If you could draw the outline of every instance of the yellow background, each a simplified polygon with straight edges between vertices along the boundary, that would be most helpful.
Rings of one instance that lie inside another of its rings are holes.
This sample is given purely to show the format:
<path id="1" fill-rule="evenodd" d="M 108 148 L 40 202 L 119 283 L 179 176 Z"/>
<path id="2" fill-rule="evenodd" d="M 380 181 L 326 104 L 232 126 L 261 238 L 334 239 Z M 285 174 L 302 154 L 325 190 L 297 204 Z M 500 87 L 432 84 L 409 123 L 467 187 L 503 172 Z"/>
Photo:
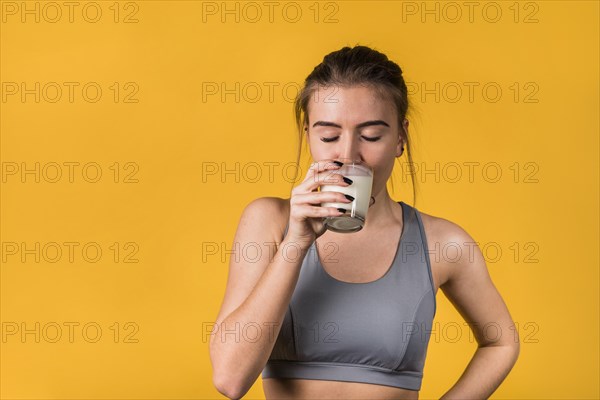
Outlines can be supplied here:
<path id="1" fill-rule="evenodd" d="M 594 399 L 600 396 L 598 382 L 598 260 L 599 6 L 597 1 L 496 2 L 503 14 L 495 23 L 494 5 L 478 2 L 471 23 L 466 6 L 457 22 L 454 10 L 439 2 L 439 23 L 434 14 L 421 15 L 422 2 L 379 1 L 299 2 L 301 20 L 292 23 L 294 7 L 278 1 L 271 23 L 266 6 L 258 1 L 263 13 L 259 20 L 246 2 L 238 2 L 239 23 L 231 13 L 221 20 L 222 2 L 171 1 L 97 2 L 103 14 L 93 23 L 95 6 L 78 2 L 71 23 L 66 5 L 56 23 L 54 11 L 40 1 L 40 22 L 33 14 L 21 19 L 22 2 L 2 2 L 1 38 L 1 151 L 3 178 L 1 189 L 1 317 L 4 336 L 1 343 L 1 397 L 9 399 L 181 399 L 222 398 L 212 385 L 206 328 L 216 317 L 225 288 L 231 244 L 241 212 L 250 201 L 261 196 L 287 197 L 292 184 L 283 176 L 283 166 L 294 161 L 297 142 L 290 99 L 295 89 L 327 53 L 347 45 L 364 44 L 382 51 L 402 67 L 406 81 L 431 89 L 440 82 L 439 103 L 433 94 L 412 93 L 411 126 L 416 162 L 432 170 L 438 162 L 441 174 L 420 176 L 417 209 L 456 222 L 478 242 L 502 248 L 502 257 L 487 266 L 519 329 L 522 342 L 520 359 L 492 399 Z M 436 319 L 439 339 L 430 342 L 421 399 L 439 398 L 459 377 L 476 348 L 460 316 L 440 291 Z M 397 169 L 394 198 L 412 204 L 412 185 Z M 97 183 L 85 181 L 81 166 L 96 162 L 103 174 Z M 97 103 L 84 99 L 81 88 L 92 81 L 103 90 Z M 83 245 L 97 243 L 104 253 L 95 264 L 81 253 Z M 31 175 L 9 174 L 13 166 L 32 168 L 40 163 L 40 183 Z M 31 90 L 40 82 L 40 103 L 31 95 L 11 94 L 15 83 Z M 500 165 L 501 179 L 493 183 L 481 170 L 488 163 Z M 503 89 L 497 102 L 486 100 L 481 89 L 485 84 Z M 40 343 L 33 335 L 8 334 L 14 327 L 33 330 L 40 323 Z M 205 90 L 223 83 L 233 92 L 224 99 Z M 264 398 L 260 377 L 245 398 Z M 52 184 L 54 162 L 62 166 L 63 178 Z M 93 344 L 94 327 L 82 333 L 85 324 L 102 328 L 102 336 Z M 479 163 L 472 182 L 466 177 L 469 162 Z M 78 83 L 71 103 L 64 81 Z M 62 98 L 53 103 L 54 93 L 51 81 L 63 88 Z M 453 343 L 452 326 L 463 326 L 460 340 Z M 455 165 L 462 166 L 462 179 L 451 183 Z M 239 174 L 220 176 L 221 168 L 234 169 L 239 162 Z M 62 337 L 53 344 L 54 324 L 62 325 Z M 465 81 L 478 83 L 470 102 Z M 71 183 L 66 164 L 79 163 Z M 72 263 L 65 242 L 77 242 Z M 56 259 L 52 242 L 58 243 L 64 254 Z M 66 323 L 76 324 L 71 344 Z M 464 89 L 460 99 L 451 90 L 456 84 Z M 216 256 L 207 250 L 215 243 L 220 247 Z M 124 262 L 133 250 L 137 263 Z M 274 85 L 273 97 L 269 99 L 268 84 Z M 138 22 L 124 23 L 128 14 Z M 120 88 L 116 103 L 114 81 Z M 217 165 L 219 174 L 206 174 Z M 257 165 L 262 176 L 254 180 Z"/>

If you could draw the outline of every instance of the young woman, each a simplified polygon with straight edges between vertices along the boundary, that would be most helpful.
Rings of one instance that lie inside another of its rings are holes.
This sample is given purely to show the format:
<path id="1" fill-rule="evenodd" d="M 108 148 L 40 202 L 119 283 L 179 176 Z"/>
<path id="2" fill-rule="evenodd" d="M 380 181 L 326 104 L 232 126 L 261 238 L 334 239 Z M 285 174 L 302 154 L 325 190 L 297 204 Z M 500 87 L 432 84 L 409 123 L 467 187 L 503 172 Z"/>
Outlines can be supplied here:
<path id="1" fill-rule="evenodd" d="M 230 398 L 242 398 L 261 373 L 266 399 L 311 399 L 324 398 L 355 399 L 417 399 L 436 306 L 435 296 L 439 287 L 468 323 L 478 343 L 477 351 L 458 381 L 442 395 L 442 399 L 487 398 L 497 389 L 517 360 L 519 349 L 511 316 L 489 276 L 483 256 L 467 232 L 451 221 L 423 213 L 405 203 L 391 200 L 386 185 L 396 161 L 405 151 L 411 163 L 407 91 L 400 67 L 380 52 L 364 46 L 345 47 L 326 56 L 307 78 L 296 102 L 296 118 L 301 136 L 306 138 L 314 162 L 302 182 L 293 188 L 289 199 L 265 197 L 254 200 L 244 209 L 234 240 L 239 249 L 250 243 L 263 247 L 262 256 L 251 260 L 232 256 L 225 296 L 211 337 L 210 348 L 214 383 L 219 392 Z M 361 161 L 373 170 L 372 200 L 363 230 L 352 233 L 339 233 L 324 229 L 323 218 L 344 214 L 336 208 L 319 206 L 327 202 L 350 203 L 342 193 L 318 191 L 323 183 L 349 186 L 351 181 L 333 173 L 345 159 Z M 449 244 L 455 246 L 462 256 L 451 260 L 429 254 Z M 501 334 L 485 334 L 491 323 Z"/>

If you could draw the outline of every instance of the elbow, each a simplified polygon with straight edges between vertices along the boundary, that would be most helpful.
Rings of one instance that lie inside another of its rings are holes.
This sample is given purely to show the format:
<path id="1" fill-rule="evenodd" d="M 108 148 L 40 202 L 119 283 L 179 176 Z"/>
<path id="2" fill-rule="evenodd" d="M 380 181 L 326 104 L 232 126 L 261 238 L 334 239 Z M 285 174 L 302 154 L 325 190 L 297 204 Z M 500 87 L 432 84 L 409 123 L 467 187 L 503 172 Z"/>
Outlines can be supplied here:
<path id="1" fill-rule="evenodd" d="M 521 342 L 517 341 L 514 347 L 514 353 L 513 358 L 515 364 L 520 354 L 520 343 Z"/>
<path id="2" fill-rule="evenodd" d="M 520 352 L 520 345 L 519 341 L 516 341 L 516 342 L 504 345 L 505 350 L 506 348 L 505 358 L 506 362 L 510 367 L 511 370 L 514 367 L 517 362 Z"/>
<path id="3" fill-rule="evenodd" d="M 213 370 L 212 379 L 213 384 L 217 391 L 229 399 L 239 399 L 243 397 L 249 389 L 244 384 L 239 378 L 236 373 L 236 369 L 229 363 L 223 360 L 212 357 Z"/>
<path id="4" fill-rule="evenodd" d="M 227 371 L 222 370 L 220 371 L 213 371 L 213 384 L 219 393 L 230 399 L 241 399 L 250 389 L 254 383 L 255 380 L 251 380 L 238 376 L 235 371 L 232 374 L 231 370 Z"/>
<path id="5" fill-rule="evenodd" d="M 513 343 L 512 342 L 513 356 L 513 363 L 517 363 L 516 362 L 520 354 L 520 337 L 516 331 L 515 334 L 515 339 Z"/>
<path id="6" fill-rule="evenodd" d="M 214 386 L 219 393 L 230 399 L 240 399 L 248 392 L 256 380 L 256 376 L 251 380 L 251 373 L 247 370 L 247 366 L 240 362 L 239 357 L 236 353 L 232 353 L 229 349 L 218 347 L 216 342 L 212 341 L 210 345 L 210 356 L 213 369 L 212 380 Z"/>
<path id="7" fill-rule="evenodd" d="M 246 392 L 229 377 L 225 376 L 222 374 L 213 373 L 213 384 L 219 393 L 226 397 L 230 399 L 240 399 Z"/>

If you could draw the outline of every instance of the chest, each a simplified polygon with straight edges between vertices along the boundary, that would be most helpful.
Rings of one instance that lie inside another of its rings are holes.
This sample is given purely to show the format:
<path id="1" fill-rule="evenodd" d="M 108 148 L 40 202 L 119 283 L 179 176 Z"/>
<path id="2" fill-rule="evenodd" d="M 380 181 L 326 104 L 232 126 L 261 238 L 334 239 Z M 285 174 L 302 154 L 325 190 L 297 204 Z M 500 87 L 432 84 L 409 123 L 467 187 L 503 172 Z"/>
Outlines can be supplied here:
<path id="1" fill-rule="evenodd" d="M 389 233 L 381 236 L 380 240 L 363 241 L 357 240 L 344 242 L 337 240 L 321 240 L 314 243 L 317 249 L 315 256 L 325 272 L 333 278 L 339 281 L 351 283 L 366 283 L 375 281 L 383 277 L 389 270 L 396 259 L 403 256 L 402 252 L 407 250 L 403 246 L 399 248 L 400 234 Z M 428 251 L 424 256 L 429 258 L 433 282 L 436 294 L 441 285 L 446 281 L 449 272 L 448 266 L 443 263 L 443 259 L 435 255 L 436 244 L 434 235 L 432 231 L 427 236 Z"/>
<path id="2" fill-rule="evenodd" d="M 383 277 L 389 270 L 396 257 L 400 238 L 400 232 L 382 235 L 380 240 L 359 240 L 345 241 L 326 239 L 315 242 L 318 256 L 318 261 L 326 273 L 336 280 L 351 283 L 366 283 L 375 281 Z"/>

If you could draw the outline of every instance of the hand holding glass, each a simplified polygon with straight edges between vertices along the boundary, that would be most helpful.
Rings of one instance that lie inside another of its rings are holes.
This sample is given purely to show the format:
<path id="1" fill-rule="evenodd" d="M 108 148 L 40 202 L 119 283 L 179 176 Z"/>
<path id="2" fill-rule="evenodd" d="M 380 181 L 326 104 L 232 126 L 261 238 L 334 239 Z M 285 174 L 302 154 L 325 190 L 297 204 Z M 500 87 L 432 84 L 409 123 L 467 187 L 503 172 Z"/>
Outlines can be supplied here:
<path id="1" fill-rule="evenodd" d="M 327 229 L 335 232 L 344 233 L 350 233 L 360 231 L 365 224 L 367 213 L 370 203 L 372 189 L 373 175 L 372 169 L 361 162 L 349 160 L 339 159 L 345 164 L 338 169 L 330 172 L 333 174 L 339 174 L 353 181 L 349 186 L 329 185 L 325 184 L 320 186 L 320 191 L 329 191 L 340 192 L 351 196 L 355 199 L 350 203 L 322 203 L 321 206 L 328 207 L 342 208 L 347 210 L 344 215 L 325 218 L 324 224 Z"/>

